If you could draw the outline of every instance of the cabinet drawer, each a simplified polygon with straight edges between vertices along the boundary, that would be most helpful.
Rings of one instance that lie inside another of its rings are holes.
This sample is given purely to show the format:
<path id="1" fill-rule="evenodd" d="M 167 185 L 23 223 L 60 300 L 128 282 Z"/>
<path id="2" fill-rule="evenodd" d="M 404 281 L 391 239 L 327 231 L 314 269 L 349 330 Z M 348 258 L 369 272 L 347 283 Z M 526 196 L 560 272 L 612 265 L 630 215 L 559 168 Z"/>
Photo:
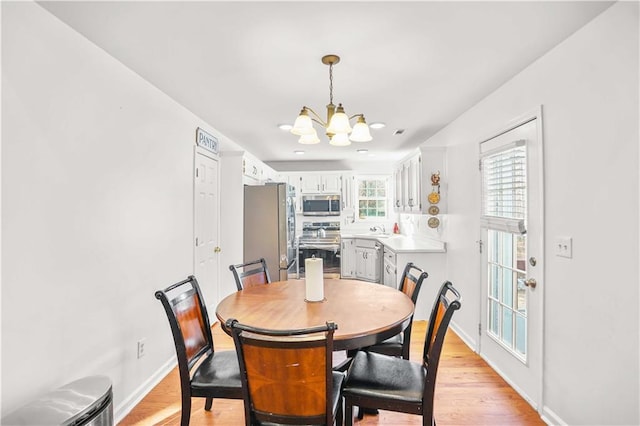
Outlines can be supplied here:
<path id="1" fill-rule="evenodd" d="M 376 247 L 377 241 L 373 239 L 356 239 L 355 242 L 356 247 L 367 248 L 374 248 Z"/>
<path id="2" fill-rule="evenodd" d="M 396 264 L 396 253 L 385 249 L 384 252 L 384 257 L 385 261 L 395 266 Z"/>

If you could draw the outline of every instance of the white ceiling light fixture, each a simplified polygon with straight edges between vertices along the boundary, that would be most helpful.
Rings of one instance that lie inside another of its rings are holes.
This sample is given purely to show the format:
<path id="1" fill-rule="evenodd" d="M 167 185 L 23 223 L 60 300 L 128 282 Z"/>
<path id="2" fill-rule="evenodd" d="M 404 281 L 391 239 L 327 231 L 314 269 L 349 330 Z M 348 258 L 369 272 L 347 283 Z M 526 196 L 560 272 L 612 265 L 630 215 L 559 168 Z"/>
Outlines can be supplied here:
<path id="1" fill-rule="evenodd" d="M 339 63 L 340 57 L 336 55 L 326 55 L 322 57 L 322 63 L 329 66 L 329 83 L 330 101 L 327 106 L 327 117 L 326 122 L 312 109 L 304 105 L 294 124 L 293 128 L 290 130 L 292 134 L 300 136 L 299 143 L 305 144 L 320 143 L 316 130 L 313 126 L 313 121 L 323 127 L 331 145 L 338 146 L 346 146 L 351 144 L 351 142 L 367 142 L 372 140 L 369 129 L 367 125 L 363 114 L 356 114 L 349 117 L 345 112 L 341 103 L 336 107 L 333 103 L 333 65 Z M 350 125 L 350 120 L 357 117 L 357 121 L 352 129 Z M 311 113 L 313 117 L 308 114 Z"/>
<path id="2" fill-rule="evenodd" d="M 385 127 L 386 125 L 385 123 L 381 122 L 374 122 L 369 125 L 371 129 L 381 129 Z"/>
<path id="3" fill-rule="evenodd" d="M 289 124 L 283 123 L 278 125 L 278 128 L 284 131 L 290 131 L 293 127 L 293 126 Z"/>

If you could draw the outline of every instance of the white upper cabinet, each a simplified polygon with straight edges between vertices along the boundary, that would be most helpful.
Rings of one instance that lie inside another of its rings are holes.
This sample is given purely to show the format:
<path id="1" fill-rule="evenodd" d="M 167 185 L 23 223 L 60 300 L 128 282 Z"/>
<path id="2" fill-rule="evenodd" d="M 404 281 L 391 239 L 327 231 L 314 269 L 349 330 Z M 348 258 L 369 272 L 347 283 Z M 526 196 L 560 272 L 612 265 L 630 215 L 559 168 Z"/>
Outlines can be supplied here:
<path id="1" fill-rule="evenodd" d="M 402 162 L 396 167 L 394 177 L 395 188 L 394 201 L 394 207 L 397 212 L 421 212 L 421 156 L 418 152 L 410 158 Z"/>
<path id="2" fill-rule="evenodd" d="M 407 167 L 408 171 L 408 193 L 407 204 L 405 207 L 405 211 L 414 212 L 421 212 L 421 200 L 420 193 L 421 183 L 421 155 L 417 155 L 408 161 Z"/>
<path id="3" fill-rule="evenodd" d="M 446 212 L 446 147 L 430 147 L 422 148 L 396 165 L 394 175 L 394 193 L 393 204 L 396 212 L 411 213 L 428 213 L 430 205 L 437 205 L 440 215 Z M 439 201 L 435 204 L 431 204 L 428 200 L 429 194 L 435 191 L 439 193 Z M 438 173 L 440 177 L 440 187 L 431 185 L 431 175 Z"/>
<path id="4" fill-rule="evenodd" d="M 340 194 L 342 189 L 341 180 L 341 174 L 320 174 L 311 173 L 307 174 L 301 174 L 301 182 L 300 189 L 302 194 L 321 194 L 323 193 Z"/>
<path id="5" fill-rule="evenodd" d="M 352 173 L 347 173 L 342 175 L 342 191 L 341 195 L 342 199 L 342 209 L 354 209 L 357 198 L 355 192 L 356 191 L 355 184 L 355 175 Z"/>
<path id="6" fill-rule="evenodd" d="M 273 181 L 276 177 L 276 172 L 269 166 L 247 153 L 241 153 L 242 163 L 242 173 L 244 177 L 244 183 L 250 185 L 257 185 L 269 181 Z"/>

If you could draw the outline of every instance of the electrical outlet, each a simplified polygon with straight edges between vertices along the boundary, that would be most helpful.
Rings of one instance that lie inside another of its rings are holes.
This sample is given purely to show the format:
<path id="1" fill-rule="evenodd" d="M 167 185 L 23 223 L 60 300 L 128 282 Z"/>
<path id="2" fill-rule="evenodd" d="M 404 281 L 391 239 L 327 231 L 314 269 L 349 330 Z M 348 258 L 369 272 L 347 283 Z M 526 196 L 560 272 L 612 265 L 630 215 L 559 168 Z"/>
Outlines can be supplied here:
<path id="1" fill-rule="evenodd" d="M 568 258 L 572 258 L 572 237 L 556 237 L 555 244 L 555 252 L 556 256 Z"/>
<path id="2" fill-rule="evenodd" d="M 142 339 L 137 342 L 137 358 L 139 359 L 143 357 L 145 355 L 146 351 L 145 344 L 146 346 L 146 338 Z"/>

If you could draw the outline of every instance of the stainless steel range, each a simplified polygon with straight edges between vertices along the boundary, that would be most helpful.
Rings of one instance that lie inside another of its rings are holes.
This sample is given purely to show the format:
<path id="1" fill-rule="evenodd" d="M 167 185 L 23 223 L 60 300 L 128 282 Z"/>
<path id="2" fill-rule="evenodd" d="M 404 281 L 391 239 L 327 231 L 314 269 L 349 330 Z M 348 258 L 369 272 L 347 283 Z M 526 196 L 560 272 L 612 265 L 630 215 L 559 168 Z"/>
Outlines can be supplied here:
<path id="1" fill-rule="evenodd" d="M 297 277 L 304 276 L 305 259 L 310 257 L 323 258 L 324 277 L 334 277 L 338 278 L 340 275 L 340 222 L 303 222 L 302 233 L 298 240 L 297 249 L 297 256 L 298 262 Z"/>

